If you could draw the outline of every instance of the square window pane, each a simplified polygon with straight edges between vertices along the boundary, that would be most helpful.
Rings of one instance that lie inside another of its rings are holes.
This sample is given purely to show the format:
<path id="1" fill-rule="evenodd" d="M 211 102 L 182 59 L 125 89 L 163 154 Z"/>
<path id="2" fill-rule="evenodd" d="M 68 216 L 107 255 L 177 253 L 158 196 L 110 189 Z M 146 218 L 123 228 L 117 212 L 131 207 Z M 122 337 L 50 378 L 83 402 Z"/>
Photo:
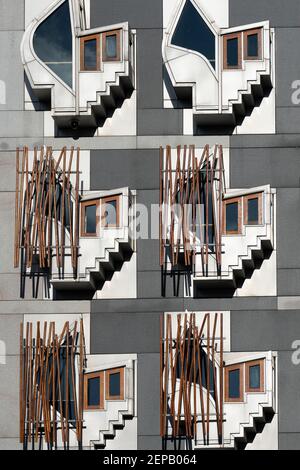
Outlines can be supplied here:
<path id="1" fill-rule="evenodd" d="M 240 397 L 240 370 L 238 369 L 234 370 L 229 371 L 229 379 L 228 377 L 229 383 L 229 398 L 235 399 Z"/>
<path id="2" fill-rule="evenodd" d="M 250 389 L 259 389 L 260 387 L 260 365 L 256 365 L 254 366 L 250 366 L 249 369 L 249 385 Z"/>
<path id="3" fill-rule="evenodd" d="M 238 226 L 238 202 L 236 202 L 232 203 L 226 204 L 226 231 L 229 232 L 238 232 L 239 227 Z"/>
<path id="4" fill-rule="evenodd" d="M 111 200 L 113 201 L 105 202 L 104 211 L 104 222 L 105 226 L 117 226 L 117 201 L 115 200 Z"/>
<path id="5" fill-rule="evenodd" d="M 87 206 L 85 209 L 85 233 L 90 234 L 96 234 L 97 230 L 97 224 L 96 220 L 97 210 L 97 206 L 95 205 L 90 205 L 92 206 Z"/>
<path id="6" fill-rule="evenodd" d="M 88 379 L 88 406 L 99 406 L 100 404 L 100 377 L 96 377 Z"/>
<path id="7" fill-rule="evenodd" d="M 119 397 L 121 394 L 121 382 L 120 373 L 118 372 L 119 373 L 110 374 L 109 377 L 109 393 L 110 397 Z"/>
<path id="8" fill-rule="evenodd" d="M 239 43 L 238 38 L 227 39 L 227 65 L 230 67 L 237 67 L 239 64 L 239 56 L 238 51 Z"/>
<path id="9" fill-rule="evenodd" d="M 106 36 L 106 57 L 109 58 L 116 58 L 117 56 L 117 35 L 115 34 L 113 35 Z"/>
<path id="10" fill-rule="evenodd" d="M 84 42 L 84 69 L 87 70 L 96 70 L 97 68 L 97 41 L 96 39 L 92 39 Z"/>
<path id="11" fill-rule="evenodd" d="M 248 224 L 252 224 L 257 225 L 259 222 L 259 209 L 258 198 L 253 198 L 255 199 L 248 199 Z"/>
<path id="12" fill-rule="evenodd" d="M 252 34 L 247 36 L 247 56 L 250 57 L 258 57 L 258 51 L 259 47 L 258 42 L 258 34 L 256 33 L 257 34 Z"/>

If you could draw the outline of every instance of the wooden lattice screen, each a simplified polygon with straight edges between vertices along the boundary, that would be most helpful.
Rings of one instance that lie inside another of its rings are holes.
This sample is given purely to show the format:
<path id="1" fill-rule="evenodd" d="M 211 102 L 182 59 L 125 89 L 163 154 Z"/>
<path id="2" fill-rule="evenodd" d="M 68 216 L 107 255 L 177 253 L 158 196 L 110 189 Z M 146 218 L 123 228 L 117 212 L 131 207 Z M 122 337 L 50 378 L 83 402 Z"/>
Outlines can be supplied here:
<path id="1" fill-rule="evenodd" d="M 163 268 L 169 260 L 172 267 L 182 264 L 187 267 L 195 267 L 195 254 L 200 253 L 202 261 L 203 275 L 208 276 L 209 253 L 215 253 L 218 272 L 221 272 L 222 256 L 222 247 L 221 243 L 222 231 L 222 201 L 225 188 L 224 175 L 223 150 L 222 145 L 216 145 L 212 153 L 210 147 L 206 145 L 201 155 L 197 158 L 195 146 L 178 146 L 175 156 L 170 146 L 160 150 L 160 263 Z"/>
<path id="2" fill-rule="evenodd" d="M 204 445 L 209 445 L 212 432 L 218 444 L 222 444 L 223 438 L 223 314 L 212 314 L 206 313 L 201 325 L 196 326 L 196 314 L 177 314 L 177 326 L 172 330 L 172 315 L 166 315 L 165 324 L 162 315 L 161 320 L 161 346 L 160 350 L 161 358 L 161 435 L 163 439 L 168 440 L 188 439 Z M 214 405 L 212 410 L 211 398 Z"/>
<path id="3" fill-rule="evenodd" d="M 28 147 L 17 149 L 16 158 L 16 188 L 15 211 L 15 239 L 14 264 L 17 269 L 20 265 L 20 258 L 23 268 L 32 268 L 34 256 L 38 258 L 39 269 L 51 269 L 52 257 L 55 256 L 58 269 L 63 267 L 66 249 L 70 249 L 73 271 L 77 272 L 78 258 L 79 214 L 79 170 L 80 150 L 72 148 L 69 153 L 64 146 L 56 162 L 53 156 L 53 151 L 51 147 L 43 147 L 39 150 L 35 147 L 31 160 Z M 66 236 L 66 228 L 69 234 L 70 246 L 66 246 L 65 240 Z"/>
<path id="4" fill-rule="evenodd" d="M 70 443 L 70 436 L 72 432 L 72 443 L 77 442 L 78 448 L 82 447 L 83 419 L 83 370 L 85 362 L 85 347 L 83 321 L 82 319 L 79 326 L 75 321 L 73 328 L 66 322 L 62 331 L 58 334 L 55 329 L 55 323 L 49 323 L 45 322 L 42 329 L 39 321 L 34 334 L 32 322 L 25 325 L 21 324 L 20 339 L 20 441 L 25 449 L 31 448 L 45 450 L 45 445 L 49 451 L 58 448 L 68 450 Z"/>

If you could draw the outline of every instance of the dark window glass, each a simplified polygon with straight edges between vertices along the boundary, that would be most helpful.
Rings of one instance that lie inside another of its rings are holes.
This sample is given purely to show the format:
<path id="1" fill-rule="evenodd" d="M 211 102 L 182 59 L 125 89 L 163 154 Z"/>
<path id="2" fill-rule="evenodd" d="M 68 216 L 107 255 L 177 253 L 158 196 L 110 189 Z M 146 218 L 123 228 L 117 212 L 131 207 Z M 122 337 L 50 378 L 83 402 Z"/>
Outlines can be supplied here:
<path id="1" fill-rule="evenodd" d="M 259 222 L 259 209 L 258 198 L 253 198 L 255 199 L 248 199 L 248 224 L 252 224 L 257 225 Z"/>
<path id="2" fill-rule="evenodd" d="M 226 204 L 226 231 L 229 232 L 238 232 L 239 227 L 238 226 L 238 202 L 236 202 L 232 203 Z"/>
<path id="3" fill-rule="evenodd" d="M 84 43 L 84 69 L 87 70 L 97 70 L 97 41 L 96 39 L 92 39 L 90 40 L 86 40 Z"/>
<path id="4" fill-rule="evenodd" d="M 33 38 L 33 47 L 38 57 L 57 75 L 68 85 L 72 88 L 72 34 L 69 5 L 69 1 L 65 1 L 62 5 L 53 12 L 37 29 Z"/>
<path id="5" fill-rule="evenodd" d="M 259 389 L 260 387 L 260 365 L 256 365 L 254 366 L 250 366 L 249 369 L 249 385 L 250 389 Z"/>
<path id="6" fill-rule="evenodd" d="M 106 36 L 106 49 L 105 53 L 107 58 L 116 58 L 117 56 L 117 35 L 116 34 L 112 35 Z"/>
<path id="7" fill-rule="evenodd" d="M 88 406 L 99 406 L 100 404 L 100 377 L 96 377 L 88 379 Z"/>
<path id="8" fill-rule="evenodd" d="M 109 374 L 109 393 L 110 397 L 119 397 L 121 394 L 121 390 L 120 373 Z"/>
<path id="9" fill-rule="evenodd" d="M 85 209 L 85 233 L 90 234 L 96 234 L 97 230 L 96 216 L 97 210 L 97 206 L 95 205 L 90 205 L 92 206 L 87 206 Z"/>
<path id="10" fill-rule="evenodd" d="M 215 36 L 211 29 L 208 26 L 200 14 L 189 0 L 187 0 L 183 9 L 171 41 L 173 45 L 181 47 L 201 53 L 204 56 L 208 59 L 214 69 L 215 69 Z"/>
<path id="11" fill-rule="evenodd" d="M 247 56 L 250 57 L 258 57 L 259 46 L 258 43 L 258 34 L 256 33 L 257 34 L 252 34 L 247 36 Z"/>
<path id="12" fill-rule="evenodd" d="M 105 225 L 108 226 L 116 226 L 117 224 L 117 201 L 115 200 L 111 200 L 113 201 L 106 202 L 105 205 L 104 215 Z"/>
<path id="13" fill-rule="evenodd" d="M 238 369 L 234 370 L 229 371 L 229 398 L 235 399 L 240 397 L 240 370 Z"/>
<path id="14" fill-rule="evenodd" d="M 230 67 L 237 67 L 239 64 L 239 56 L 238 52 L 239 48 L 239 42 L 238 38 L 232 38 L 227 40 L 227 65 Z"/>

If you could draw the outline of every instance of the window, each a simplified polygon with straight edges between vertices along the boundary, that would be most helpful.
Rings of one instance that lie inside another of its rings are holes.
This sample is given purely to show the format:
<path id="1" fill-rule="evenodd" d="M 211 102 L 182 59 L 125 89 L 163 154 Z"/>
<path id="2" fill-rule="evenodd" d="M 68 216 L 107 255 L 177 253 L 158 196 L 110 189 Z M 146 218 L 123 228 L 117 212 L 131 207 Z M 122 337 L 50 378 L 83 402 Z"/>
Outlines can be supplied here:
<path id="1" fill-rule="evenodd" d="M 121 59 L 121 39 L 120 41 L 121 35 L 121 31 L 119 30 L 114 30 L 116 31 L 112 31 L 103 33 L 103 61 L 120 61 Z"/>
<path id="2" fill-rule="evenodd" d="M 246 393 L 255 393 L 264 392 L 264 361 L 262 358 L 261 360 L 246 362 Z"/>
<path id="3" fill-rule="evenodd" d="M 224 202 L 224 234 L 241 234 L 241 208 L 242 210 L 241 202 L 241 198 L 232 198 L 234 199 L 229 199 Z"/>
<path id="4" fill-rule="evenodd" d="M 244 397 L 243 398 L 244 392 L 244 379 L 243 370 L 244 364 L 234 364 L 236 365 L 227 366 L 225 369 L 225 402 L 239 402 L 243 401 Z"/>
<path id="5" fill-rule="evenodd" d="M 72 42 L 72 34 L 69 2 L 65 1 L 62 5 L 55 10 L 35 31 L 33 39 L 33 47 L 38 57 L 62 80 L 70 87 L 72 88 L 72 57 L 73 53 Z"/>
<path id="6" fill-rule="evenodd" d="M 119 218 L 119 200 L 120 200 L 119 196 L 112 196 L 114 197 L 109 197 L 101 199 L 101 203 L 102 211 L 101 209 L 102 219 L 102 224 L 101 222 L 102 227 L 108 228 L 113 227 L 119 227 L 120 223 Z"/>
<path id="7" fill-rule="evenodd" d="M 216 68 L 215 50 L 216 39 L 214 34 L 192 3 L 188 0 L 185 4 L 175 30 L 171 41 L 172 45 L 198 52 L 204 56 L 211 64 L 214 69 Z"/>
<path id="8" fill-rule="evenodd" d="M 258 193 L 260 194 L 249 195 L 244 197 L 244 224 L 247 225 L 258 225 L 262 224 L 262 193 Z"/>
<path id="9" fill-rule="evenodd" d="M 100 35 L 94 35 L 81 38 L 80 49 L 81 47 L 81 71 L 100 71 Z"/>
<path id="10" fill-rule="evenodd" d="M 106 400 L 124 400 L 124 368 L 117 368 L 119 369 L 114 369 L 106 371 Z"/>
<path id="11" fill-rule="evenodd" d="M 223 41 L 223 47 L 224 61 L 223 65 L 224 69 L 240 69 L 241 67 L 242 54 L 241 53 L 241 33 L 235 33 L 233 34 L 229 34 L 224 36 Z"/>
<path id="12" fill-rule="evenodd" d="M 101 372 L 91 373 L 84 375 L 84 408 L 87 410 L 100 410 L 104 409 L 104 374 L 101 370 Z"/>
<path id="13" fill-rule="evenodd" d="M 99 208 L 99 201 L 86 201 L 81 204 L 81 237 L 94 237 L 98 236 L 98 232 L 99 218 L 98 214 Z"/>
<path id="14" fill-rule="evenodd" d="M 247 60 L 261 60 L 262 58 L 262 29 L 260 28 L 258 29 L 245 31 L 244 34 L 244 59 Z"/>

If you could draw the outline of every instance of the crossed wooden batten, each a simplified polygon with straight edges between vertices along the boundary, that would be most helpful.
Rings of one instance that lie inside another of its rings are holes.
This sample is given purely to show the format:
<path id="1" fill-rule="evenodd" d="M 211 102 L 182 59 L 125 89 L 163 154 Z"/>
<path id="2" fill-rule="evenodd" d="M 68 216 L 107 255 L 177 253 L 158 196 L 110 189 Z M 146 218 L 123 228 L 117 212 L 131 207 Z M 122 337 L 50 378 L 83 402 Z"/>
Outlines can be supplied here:
<path id="1" fill-rule="evenodd" d="M 34 334 L 32 322 L 25 325 L 21 324 L 20 335 L 20 441 L 25 449 L 30 448 L 44 450 L 44 443 L 49 450 L 63 447 L 66 451 L 77 440 L 78 448 L 82 448 L 83 432 L 83 376 L 85 361 L 85 343 L 83 321 L 82 318 L 78 324 L 77 320 L 71 328 L 67 321 L 59 335 L 55 329 L 55 323 L 44 322 L 43 331 L 39 321 Z"/>
<path id="2" fill-rule="evenodd" d="M 197 158 L 195 146 L 177 146 L 175 156 L 170 146 L 160 149 L 160 263 L 162 267 L 169 262 L 173 268 L 179 264 L 195 268 L 195 262 L 196 254 L 200 253 L 202 264 L 203 275 L 208 276 L 209 253 L 215 253 L 218 272 L 221 272 L 222 258 L 222 203 L 225 187 L 223 149 L 222 145 L 216 145 L 211 153 L 209 145 L 205 146 L 201 155 Z"/>
<path id="3" fill-rule="evenodd" d="M 172 315 L 161 316 L 160 365 L 160 419 L 161 437 L 166 440 L 186 439 L 201 443 L 206 446 L 210 444 L 210 437 L 212 426 L 216 426 L 213 434 L 217 435 L 219 446 L 223 443 L 223 342 L 223 314 L 217 313 L 213 315 L 207 313 L 199 326 L 196 322 L 196 313 L 177 315 L 177 326 L 176 331 L 172 330 Z M 214 410 L 211 409 L 211 397 L 214 404 Z M 216 350 L 218 342 L 219 351 Z"/>
<path id="4" fill-rule="evenodd" d="M 25 268 L 32 268 L 34 261 L 34 257 L 38 257 L 38 264 L 40 269 L 51 269 L 52 257 L 55 256 L 58 270 L 63 267 L 67 248 L 69 250 L 72 262 L 73 273 L 77 273 L 78 261 L 79 227 L 79 179 L 80 149 L 71 148 L 70 153 L 64 146 L 56 162 L 53 156 L 53 151 L 51 147 L 34 148 L 33 155 L 33 161 L 30 157 L 28 147 L 16 150 L 16 182 L 14 264 L 15 268 L 20 267 L 20 259 Z M 71 241 L 68 247 L 65 242 L 67 229 Z"/>

